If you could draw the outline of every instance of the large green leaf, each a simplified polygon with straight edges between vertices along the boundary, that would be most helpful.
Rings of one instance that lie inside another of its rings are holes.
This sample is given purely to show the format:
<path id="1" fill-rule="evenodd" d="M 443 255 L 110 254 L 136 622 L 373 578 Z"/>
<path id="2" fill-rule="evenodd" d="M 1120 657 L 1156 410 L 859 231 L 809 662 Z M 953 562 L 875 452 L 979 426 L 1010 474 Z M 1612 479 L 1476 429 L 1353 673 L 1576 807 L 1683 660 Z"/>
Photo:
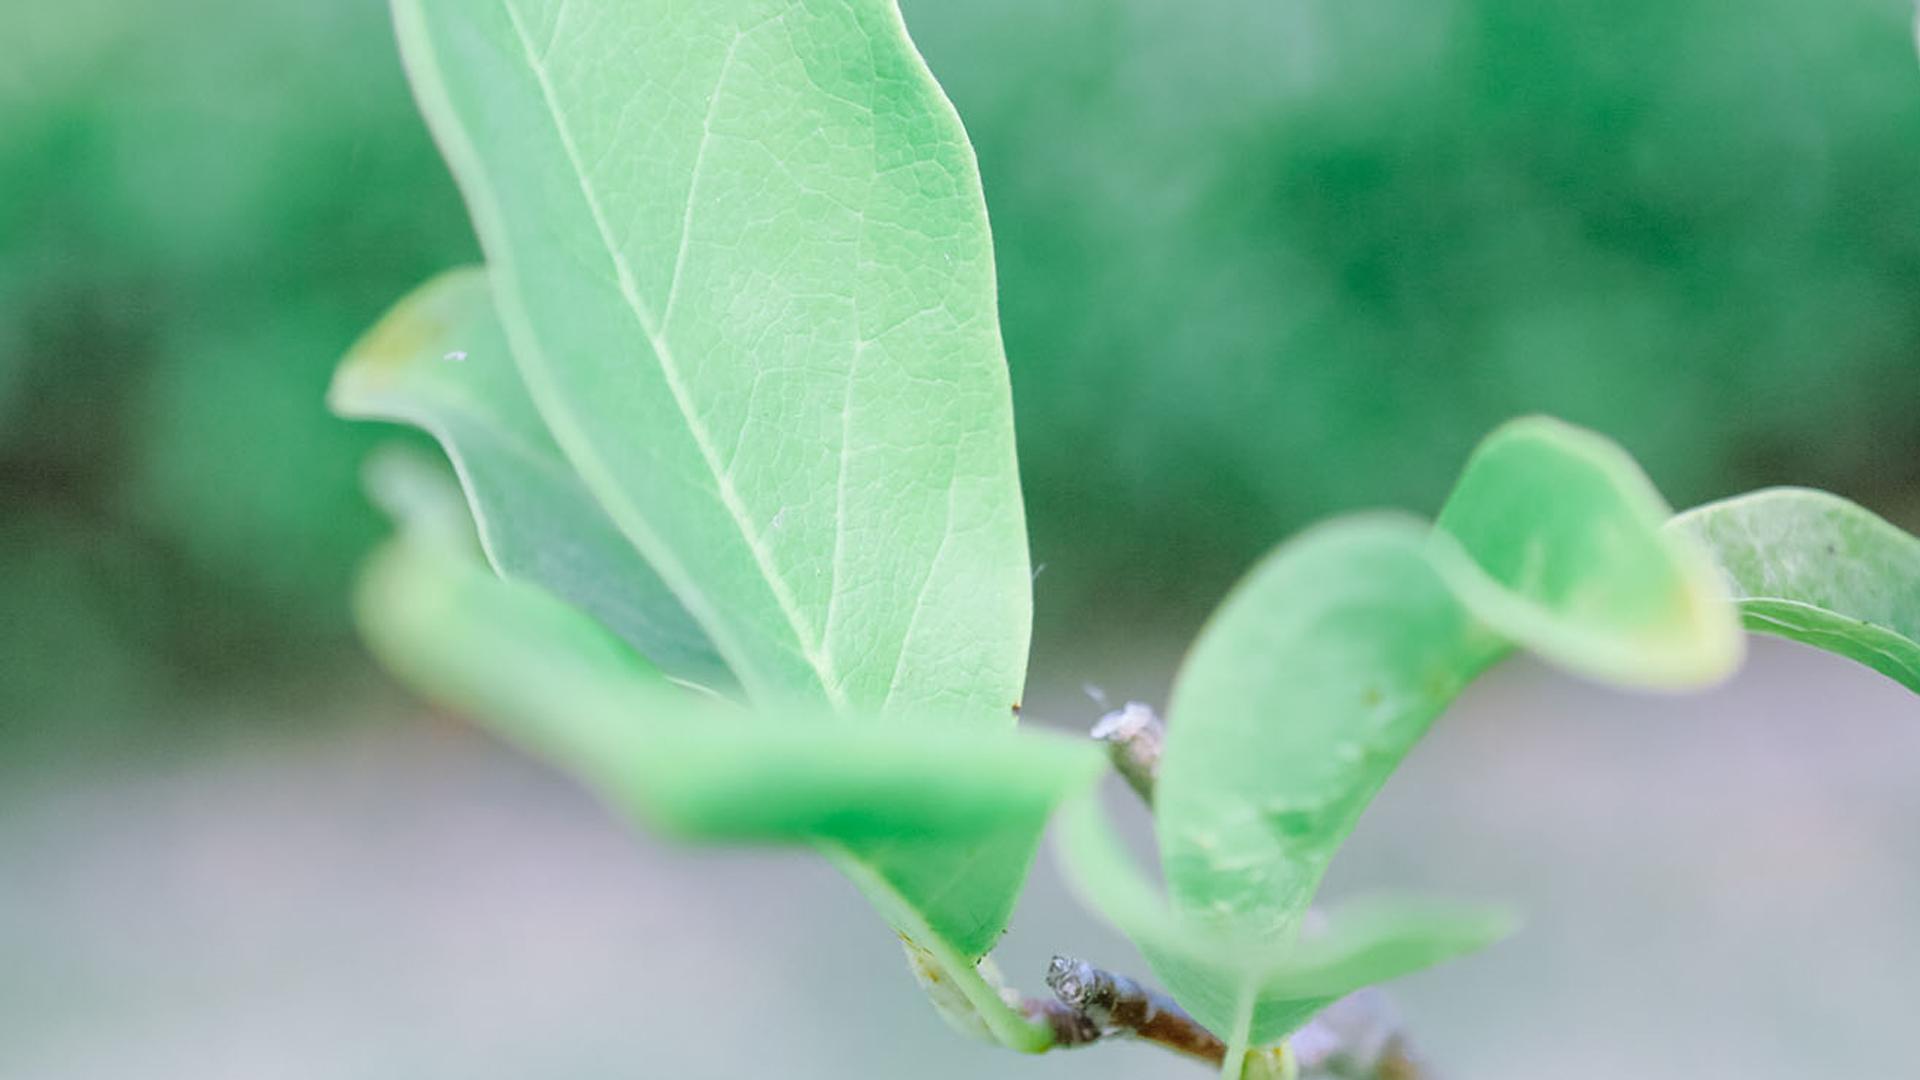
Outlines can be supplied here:
<path id="1" fill-rule="evenodd" d="M 1290 942 L 1332 856 L 1401 758 L 1468 681 L 1519 643 L 1577 671 L 1632 685 L 1660 687 L 1703 684 L 1728 674 L 1742 655 L 1737 623 L 1711 566 L 1689 541 L 1661 532 L 1666 508 L 1626 456 L 1597 436 L 1551 421 L 1527 418 L 1493 433 L 1469 462 L 1435 529 L 1408 518 L 1363 515 L 1317 528 L 1281 547 L 1246 578 L 1206 627 L 1175 681 L 1155 808 L 1161 853 L 1176 921 L 1231 942 Z M 1265 1004 L 1263 978 L 1230 969 L 1161 971 L 1176 995 L 1210 1023 L 1250 1024 L 1254 1041 L 1280 1033 L 1297 1011 Z"/>
<path id="2" fill-rule="evenodd" d="M 986 218 L 970 149 L 957 119 L 909 42 L 891 0 L 822 5 L 756 0 L 690 5 L 624 0 L 395 0 L 398 34 L 416 93 L 465 194 L 488 259 L 500 318 L 539 413 L 590 492 L 697 619 L 756 703 L 808 702 L 869 713 L 946 716 L 967 727 L 1006 728 L 1021 692 L 1030 620 L 1030 583 Z M 998 939 L 1037 837 L 1011 832 L 982 843 L 962 859 L 916 849 L 867 852 L 867 862 L 956 953 L 978 957 Z"/>
<path id="3" fill-rule="evenodd" d="M 959 122 L 910 44 L 891 0 L 828 4 L 739 0 L 694 5 L 630 0 L 395 0 L 402 50 L 419 99 L 464 191 L 489 261 L 502 321 L 540 413 L 591 491 L 695 615 L 755 698 L 802 698 L 878 711 L 932 707 L 1006 725 L 1023 683 L 1030 590 L 1005 367 L 996 326 L 990 240 L 972 155 Z"/>
<path id="4" fill-rule="evenodd" d="M 1731 584 L 1747 627 L 1813 645 L 1860 662 L 1920 693 L 1920 540 L 1844 498 L 1815 490 L 1782 488 L 1756 492 L 1695 508 L 1675 518 L 1670 527 L 1703 543 L 1719 561 Z"/>
<path id="5" fill-rule="evenodd" d="M 336 373 L 328 400 L 337 413 L 414 424 L 436 437 L 456 467 L 489 561 L 502 575 L 536 583 L 600 620 L 668 674 L 709 687 L 726 684 L 726 670 L 696 624 L 592 498 L 551 439 L 525 391 L 493 309 L 485 270 L 474 266 L 441 274 L 403 299 L 355 345 Z"/>

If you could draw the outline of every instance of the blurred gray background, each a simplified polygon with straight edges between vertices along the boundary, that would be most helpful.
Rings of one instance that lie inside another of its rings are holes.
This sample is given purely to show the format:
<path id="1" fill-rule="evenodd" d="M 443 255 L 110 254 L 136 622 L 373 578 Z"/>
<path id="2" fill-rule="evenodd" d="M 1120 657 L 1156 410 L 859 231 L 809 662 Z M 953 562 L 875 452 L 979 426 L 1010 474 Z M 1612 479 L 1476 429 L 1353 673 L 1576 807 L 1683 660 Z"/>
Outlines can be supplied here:
<path id="1" fill-rule="evenodd" d="M 347 729 L 263 748 L 16 784 L 0 809 L 0 1076 L 24 1078 L 197 1078 L 852 1077 L 1195 1077 L 1207 1072 L 1153 1048 L 1115 1044 L 1026 1060 L 948 1032 L 914 985 L 891 934 L 824 862 L 795 853 L 681 850 L 633 833 L 571 784 L 450 722 L 422 722 L 370 687 Z M 1395 985 L 1409 1027 L 1450 1078 L 1489 1080 L 1892 1078 L 1911 1076 L 1911 1012 L 1920 995 L 1920 727 L 1911 695 L 1891 682 L 1798 645 L 1760 642 L 1745 673 L 1714 693 L 1677 699 L 1606 692 L 1519 660 L 1472 688 L 1371 807 L 1328 885 L 1333 897 L 1394 890 L 1513 902 L 1527 917 L 1521 934 L 1492 950 Z M 1054 950 L 1144 974 L 1141 958 L 1070 898 L 1045 851 L 998 960 L 1013 981 L 1034 992 Z M 1171 660 L 1121 665 L 1108 656 L 1076 667 L 1121 694 L 1158 685 Z M 1079 723 L 1095 711 L 1072 686 L 1046 686 L 1029 712 Z"/>

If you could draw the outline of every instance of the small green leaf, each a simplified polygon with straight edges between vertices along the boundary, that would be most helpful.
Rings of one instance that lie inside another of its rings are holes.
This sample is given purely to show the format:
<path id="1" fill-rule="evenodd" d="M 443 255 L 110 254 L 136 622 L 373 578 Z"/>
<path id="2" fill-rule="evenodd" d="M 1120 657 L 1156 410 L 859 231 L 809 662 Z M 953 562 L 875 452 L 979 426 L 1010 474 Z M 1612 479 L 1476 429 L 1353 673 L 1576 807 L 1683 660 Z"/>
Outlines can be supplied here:
<path id="1" fill-rule="evenodd" d="M 1233 592 L 1207 625 L 1175 680 L 1155 807 L 1162 860 L 1175 904 L 1183 913 L 1237 937 L 1268 938 L 1292 934 L 1336 848 L 1403 755 L 1474 674 L 1507 652 L 1508 644 L 1476 622 L 1436 566 L 1431 529 L 1414 518 L 1382 515 L 1341 520 L 1308 531 L 1268 556 Z"/>
<path id="2" fill-rule="evenodd" d="M 1359 988 L 1398 978 L 1476 951 L 1513 934 L 1519 921 L 1508 909 L 1439 901 L 1374 898 L 1343 903 L 1326 914 L 1323 926 L 1309 927 L 1283 970 L 1278 970 L 1263 983 L 1263 993 L 1282 1000 L 1340 996 Z"/>
<path id="3" fill-rule="evenodd" d="M 433 435 L 455 465 L 490 563 L 504 576 L 538 584 L 601 621 L 671 676 L 706 687 L 728 686 L 732 679 L 697 625 L 586 491 L 546 430 L 524 389 L 492 307 L 484 268 L 470 267 L 443 273 L 404 298 L 354 346 L 336 373 L 328 401 L 340 415 L 408 423 Z"/>
<path id="4" fill-rule="evenodd" d="M 1571 669 L 1633 686 L 1691 686 L 1723 677 L 1739 661 L 1742 638 L 1718 577 L 1696 545 L 1662 531 L 1666 507 L 1625 453 L 1599 437 L 1543 418 L 1511 423 L 1490 436 L 1473 455 L 1435 530 L 1407 517 L 1361 516 L 1321 526 L 1282 546 L 1239 584 L 1204 630 L 1175 681 L 1155 807 L 1161 855 L 1177 918 L 1234 942 L 1291 942 L 1334 853 L 1405 753 L 1468 682 L 1519 643 Z M 1249 1000 L 1257 985 L 1234 973 L 1212 986 L 1169 982 L 1191 1009 L 1257 1032 L 1275 1025 Z"/>
<path id="5" fill-rule="evenodd" d="M 1498 909 L 1404 900 L 1377 900 L 1339 908 L 1298 937 L 1240 938 L 1225 936 L 1171 910 L 1127 854 L 1092 797 L 1069 801 L 1060 818 L 1061 855 L 1070 880 L 1081 897 L 1136 942 L 1172 993 L 1211 1031 L 1230 1034 L 1244 1024 L 1245 1045 L 1255 1046 L 1284 1037 L 1333 1000 L 1362 987 L 1396 978 L 1477 950 L 1510 934 L 1515 923 L 1511 915 Z"/>
<path id="6" fill-rule="evenodd" d="M 1669 528 L 1703 543 L 1725 571 L 1747 628 L 1810 644 L 1857 661 L 1920 693 L 1920 539 L 1839 496 L 1809 489 L 1781 488 L 1760 491 L 1699 507 L 1676 517 Z"/>
<path id="7" fill-rule="evenodd" d="M 1452 536 L 1472 559 L 1470 572 L 1449 574 L 1454 588 L 1478 618 L 1531 651 L 1577 673 L 1624 685 L 1687 688 L 1713 684 L 1738 667 L 1744 644 L 1718 573 L 1698 545 L 1663 529 L 1672 511 L 1629 455 L 1607 438 L 1549 418 L 1531 417 L 1506 423 L 1476 448 L 1438 518 L 1438 528 Z M 1442 561 L 1443 570 L 1460 564 Z"/>

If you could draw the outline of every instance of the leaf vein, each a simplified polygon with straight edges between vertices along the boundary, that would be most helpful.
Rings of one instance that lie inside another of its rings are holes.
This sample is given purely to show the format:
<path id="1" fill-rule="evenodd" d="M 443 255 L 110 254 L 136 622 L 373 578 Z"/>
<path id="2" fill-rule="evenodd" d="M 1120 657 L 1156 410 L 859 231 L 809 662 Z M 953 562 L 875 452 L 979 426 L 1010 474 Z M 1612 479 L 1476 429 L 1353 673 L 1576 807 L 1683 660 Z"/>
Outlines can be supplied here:
<path id="1" fill-rule="evenodd" d="M 847 703 L 830 659 L 822 654 L 815 632 L 804 617 L 787 581 L 776 567 L 766 541 L 752 523 L 752 519 L 727 470 L 722 468 L 712 437 L 696 408 L 668 343 L 641 294 L 631 265 L 615 241 L 598 195 L 583 165 L 583 160 L 556 93 L 549 71 L 537 52 L 522 15 L 511 0 L 501 1 L 536 81 L 591 218 L 614 268 L 618 289 L 652 349 L 663 378 L 712 478 L 718 497 L 740 533 L 830 703 L 843 709 Z M 729 59 L 745 31 L 740 31 L 729 51 Z"/>

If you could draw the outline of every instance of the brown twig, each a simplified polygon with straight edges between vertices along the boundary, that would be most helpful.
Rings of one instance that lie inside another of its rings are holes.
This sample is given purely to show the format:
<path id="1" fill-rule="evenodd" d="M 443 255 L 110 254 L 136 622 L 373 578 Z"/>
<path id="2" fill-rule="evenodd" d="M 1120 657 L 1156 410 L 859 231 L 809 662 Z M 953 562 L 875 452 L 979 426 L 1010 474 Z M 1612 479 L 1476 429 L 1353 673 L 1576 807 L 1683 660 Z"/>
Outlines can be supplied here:
<path id="1" fill-rule="evenodd" d="M 1054 1048 L 1066 1049 L 1089 1045 L 1100 1040 L 1105 1034 L 1093 1020 L 1076 1008 L 1056 999 L 1034 999 L 1024 1001 L 1024 1013 L 1029 1019 L 1046 1025 L 1052 1031 Z"/>
<path id="2" fill-rule="evenodd" d="M 1090 1022 L 1097 1038 L 1120 1034 L 1150 1042 L 1218 1066 L 1225 1056 L 1226 1046 L 1163 993 L 1147 988 L 1125 976 L 1108 972 L 1084 961 L 1056 955 L 1051 963 L 1045 980 L 1060 1002 Z"/>

